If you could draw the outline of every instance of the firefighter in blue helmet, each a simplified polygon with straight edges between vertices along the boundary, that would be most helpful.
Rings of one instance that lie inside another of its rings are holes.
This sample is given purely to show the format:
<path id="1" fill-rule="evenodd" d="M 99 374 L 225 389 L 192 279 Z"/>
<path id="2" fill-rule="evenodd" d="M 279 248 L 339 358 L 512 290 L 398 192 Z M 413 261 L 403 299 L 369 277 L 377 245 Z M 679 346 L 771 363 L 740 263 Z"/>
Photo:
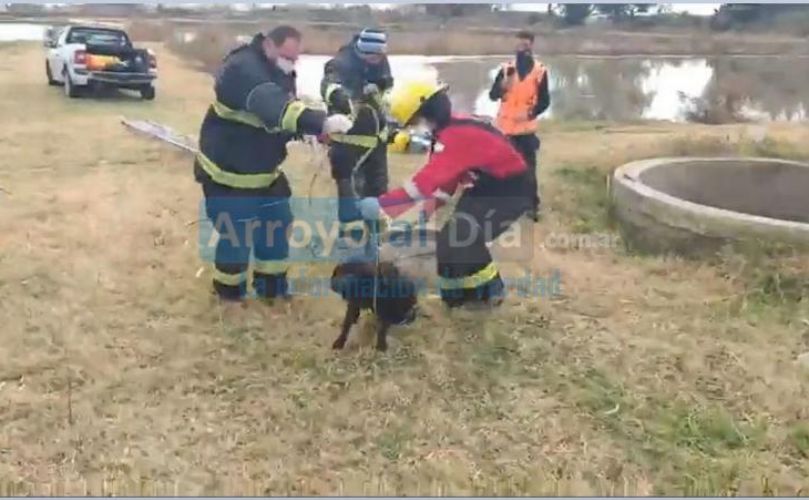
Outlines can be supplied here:
<path id="1" fill-rule="evenodd" d="M 287 270 L 288 245 L 287 233 L 292 221 L 289 199 L 292 190 L 280 167 L 287 155 L 287 142 L 305 135 L 313 135 L 325 140 L 327 136 L 346 132 L 354 125 L 350 118 L 342 114 L 335 114 L 327 118 L 326 113 L 309 107 L 297 98 L 295 64 L 301 50 L 301 33 L 289 26 L 280 26 L 268 32 L 255 35 L 252 41 L 230 52 L 225 58 L 216 78 L 215 99 L 209 108 L 201 126 L 199 152 L 194 165 L 195 177 L 202 186 L 207 214 L 219 234 L 215 255 L 213 286 L 220 299 L 241 300 L 247 291 L 249 260 L 253 254 L 253 286 L 258 296 L 269 298 L 288 295 Z"/>
<path id="2" fill-rule="evenodd" d="M 387 56 L 387 35 L 381 30 L 365 29 L 351 39 L 350 43 L 340 48 L 336 55 L 325 64 L 321 92 L 330 114 L 344 114 L 353 116 L 354 126 L 348 135 L 338 135 L 331 138 L 330 159 L 333 177 L 336 182 L 340 199 L 339 214 L 343 232 L 355 226 L 350 223 L 362 220 L 352 200 L 356 197 L 378 196 L 388 189 L 387 146 L 389 134 L 383 96 L 394 85 Z"/>

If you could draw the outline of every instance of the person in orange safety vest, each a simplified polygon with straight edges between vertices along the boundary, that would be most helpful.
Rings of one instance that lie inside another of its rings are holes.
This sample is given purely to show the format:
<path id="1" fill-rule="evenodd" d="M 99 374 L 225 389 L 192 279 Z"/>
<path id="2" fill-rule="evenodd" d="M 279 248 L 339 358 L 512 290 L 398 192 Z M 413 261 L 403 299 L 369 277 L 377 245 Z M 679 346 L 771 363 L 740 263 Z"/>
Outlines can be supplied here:
<path id="1" fill-rule="evenodd" d="M 517 34 L 516 54 L 515 59 L 502 65 L 489 92 L 490 100 L 501 102 L 496 121 L 497 128 L 507 136 L 525 159 L 530 173 L 529 177 L 534 195 L 532 209 L 529 214 L 535 221 L 539 218 L 540 199 L 537 178 L 537 156 L 540 146 L 540 141 L 537 135 L 537 118 L 550 106 L 550 99 L 547 70 L 543 64 L 534 58 L 532 51 L 534 36 L 528 32 L 521 32 Z"/>

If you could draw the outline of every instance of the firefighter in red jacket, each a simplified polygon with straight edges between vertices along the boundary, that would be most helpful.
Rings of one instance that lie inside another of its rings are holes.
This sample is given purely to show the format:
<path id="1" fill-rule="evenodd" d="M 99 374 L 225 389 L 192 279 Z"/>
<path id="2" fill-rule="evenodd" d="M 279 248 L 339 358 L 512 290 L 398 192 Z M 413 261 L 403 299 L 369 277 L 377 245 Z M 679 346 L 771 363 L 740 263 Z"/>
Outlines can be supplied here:
<path id="1" fill-rule="evenodd" d="M 445 303 L 451 307 L 474 303 L 499 304 L 504 291 L 504 285 L 486 244 L 501 235 L 531 206 L 532 197 L 526 164 L 522 156 L 502 133 L 484 122 L 452 113 L 446 86 L 418 82 L 408 84 L 392 95 L 391 114 L 403 127 L 422 120 L 433 132 L 433 142 L 428 163 L 400 188 L 389 191 L 377 198 L 363 198 L 358 205 L 365 219 L 385 219 L 399 216 L 417 203 L 422 201 L 445 203 L 459 188 L 464 190 L 452 215 L 439 232 L 436 246 L 440 294 Z"/>

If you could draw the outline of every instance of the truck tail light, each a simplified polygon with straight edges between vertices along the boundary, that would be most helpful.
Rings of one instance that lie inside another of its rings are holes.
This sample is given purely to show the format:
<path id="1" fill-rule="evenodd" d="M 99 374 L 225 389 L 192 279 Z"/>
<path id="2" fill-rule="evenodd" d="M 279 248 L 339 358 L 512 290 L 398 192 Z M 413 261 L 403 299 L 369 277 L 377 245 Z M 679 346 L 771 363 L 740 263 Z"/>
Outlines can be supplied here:
<path id="1" fill-rule="evenodd" d="M 74 53 L 74 63 L 78 65 L 85 65 L 87 61 L 87 54 L 84 50 L 79 50 Z"/>

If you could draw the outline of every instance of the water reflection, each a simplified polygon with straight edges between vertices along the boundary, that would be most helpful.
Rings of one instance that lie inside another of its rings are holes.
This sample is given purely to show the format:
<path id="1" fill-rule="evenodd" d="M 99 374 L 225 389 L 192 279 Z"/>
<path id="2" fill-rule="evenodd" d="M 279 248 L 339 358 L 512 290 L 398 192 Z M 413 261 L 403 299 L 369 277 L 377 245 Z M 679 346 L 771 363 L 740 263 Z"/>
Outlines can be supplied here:
<path id="1" fill-rule="evenodd" d="M 713 71 L 704 91 L 697 103 L 696 114 L 705 121 L 721 121 L 729 116 L 756 119 L 768 119 L 798 121 L 806 121 L 809 108 L 809 89 L 806 85 L 808 59 L 784 58 L 711 58 L 709 63 Z"/>
<path id="2" fill-rule="evenodd" d="M 706 59 L 685 59 L 687 60 L 645 61 L 648 71 L 641 84 L 640 91 L 645 95 L 652 96 L 647 106 L 643 111 L 642 117 L 648 119 L 672 119 L 680 121 L 689 118 L 696 99 L 700 98 L 712 76 L 713 71 Z M 671 115 L 676 112 L 676 116 Z"/>
<path id="3" fill-rule="evenodd" d="M 716 123 L 749 120 L 780 120 L 805 121 L 809 110 L 809 87 L 805 83 L 809 68 L 809 57 L 707 57 L 670 58 L 557 56 L 544 59 L 549 68 L 552 106 L 544 116 L 561 119 L 624 120 L 649 119 Z M 392 71 L 398 82 L 416 78 L 439 79 L 450 84 L 455 108 L 463 112 L 494 116 L 498 105 L 488 99 L 488 91 L 502 57 L 442 57 L 414 56 L 391 56 Z M 302 95 L 317 98 L 323 66 L 328 55 L 307 55 L 298 63 L 299 90 Z M 45 29 L 43 25 L 19 23 L 0 23 L 0 41 L 41 40 Z M 177 42 L 190 44 L 198 37 L 199 29 L 175 29 L 170 37 Z M 233 34 L 233 42 L 249 40 L 248 36 Z"/>
<path id="4" fill-rule="evenodd" d="M 46 26 L 38 24 L 22 23 L 0 23 L 0 42 L 21 41 L 41 41 L 45 33 Z"/>
<path id="5" fill-rule="evenodd" d="M 549 68 L 552 105 L 545 117 L 564 119 L 610 120 L 619 121 L 646 119 L 716 123 L 751 120 L 806 120 L 809 107 L 809 86 L 803 85 L 804 75 L 809 74 L 809 58 L 726 57 L 706 58 L 592 58 L 571 56 L 547 58 L 545 62 Z M 394 76 L 399 82 L 413 78 L 439 79 L 451 85 L 454 106 L 464 112 L 492 116 L 496 113 L 498 104 L 489 100 L 488 91 L 500 62 L 499 58 L 471 58 L 392 56 L 391 61 Z M 301 94 L 316 96 L 326 56 L 306 56 L 300 61 L 299 82 Z"/>

